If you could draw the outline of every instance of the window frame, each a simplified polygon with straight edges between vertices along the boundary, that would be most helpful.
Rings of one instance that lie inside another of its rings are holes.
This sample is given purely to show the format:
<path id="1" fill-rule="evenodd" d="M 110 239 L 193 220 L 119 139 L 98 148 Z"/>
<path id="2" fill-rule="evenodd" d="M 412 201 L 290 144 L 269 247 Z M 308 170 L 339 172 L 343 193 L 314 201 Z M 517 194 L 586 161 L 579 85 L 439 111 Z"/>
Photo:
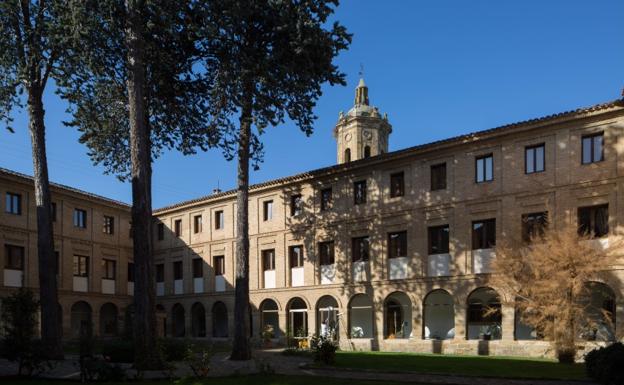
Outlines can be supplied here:
<path id="1" fill-rule="evenodd" d="M 213 257 L 213 268 L 215 276 L 224 276 L 225 274 L 225 255 L 216 255 L 214 256 Z"/>
<path id="2" fill-rule="evenodd" d="M 290 198 L 290 213 L 291 217 L 295 217 L 300 216 L 303 212 L 303 201 L 302 194 L 293 194 Z"/>
<path id="3" fill-rule="evenodd" d="M 4 269 L 12 270 L 23 271 L 25 266 L 25 247 L 16 245 L 9 244 L 5 244 L 5 250 Z M 15 256 L 11 251 L 19 250 L 21 255 L 17 256 L 19 259 L 19 265 L 12 263 L 16 261 L 15 260 Z"/>
<path id="4" fill-rule="evenodd" d="M 103 258 L 101 263 L 102 269 L 102 279 L 112 280 L 116 280 L 116 264 L 117 264 L 116 260 L 105 258 Z"/>
<path id="5" fill-rule="evenodd" d="M 527 175 L 545 172 L 546 170 L 546 162 L 545 143 L 542 143 L 526 146 L 525 147 L 524 155 L 525 159 L 525 175 Z M 542 170 L 537 170 L 537 159 L 538 159 L 536 150 L 540 148 L 542 149 Z M 529 171 L 528 167 L 530 163 L 528 155 L 529 151 L 533 151 L 533 155 L 531 161 L 533 165 L 533 171 Z"/>
<path id="6" fill-rule="evenodd" d="M 596 238 L 600 238 L 609 236 L 610 230 L 609 221 L 610 217 L 609 212 L 609 206 L 608 202 L 603 204 L 594 205 L 586 206 L 582 206 L 577 208 L 577 221 L 578 231 L 579 235 L 584 236 L 590 236 Z M 596 217 L 600 209 L 606 209 L 606 227 L 604 231 L 599 232 L 595 231 L 597 227 L 597 222 Z M 588 214 L 590 215 L 589 221 L 589 229 L 584 231 L 583 230 L 584 225 L 581 222 L 581 214 L 582 210 L 589 210 Z"/>
<path id="7" fill-rule="evenodd" d="M 367 200 L 367 179 L 362 179 L 364 180 L 360 180 L 353 182 L 353 189 L 354 205 L 361 205 L 366 204 Z M 363 190 L 363 194 L 358 200 L 358 196 L 357 192 L 360 185 Z"/>
<path id="8" fill-rule="evenodd" d="M 329 187 L 321 189 L 320 194 L 320 211 L 325 212 L 323 211 L 328 211 L 331 209 L 333 198 L 333 191 L 332 187 Z M 325 194 L 328 194 L 328 198 L 326 201 L 325 197 L 326 198 Z"/>
<path id="9" fill-rule="evenodd" d="M 271 221 L 273 218 L 273 200 L 271 199 L 269 200 L 265 200 L 261 203 L 263 203 L 263 221 L 266 222 Z"/>
<path id="10" fill-rule="evenodd" d="M 193 216 L 193 233 L 196 234 L 202 233 L 203 229 L 203 216 L 202 214 L 198 214 Z"/>
<path id="11" fill-rule="evenodd" d="M 181 237 L 182 235 L 182 220 L 181 218 L 179 219 L 174 219 L 174 233 L 176 237 Z"/>
<path id="12" fill-rule="evenodd" d="M 163 263 L 159 263 L 155 265 L 156 272 L 155 277 L 157 283 L 164 283 L 165 281 L 165 264 Z"/>
<path id="13" fill-rule="evenodd" d="M 224 227 L 224 210 L 216 210 L 214 213 L 215 226 L 215 230 L 222 230 Z"/>
<path id="14" fill-rule="evenodd" d="M 5 199 L 5 213 L 16 215 L 22 215 L 22 195 L 18 193 L 7 191 Z"/>
<path id="15" fill-rule="evenodd" d="M 274 271 L 276 270 L 275 266 L 276 260 L 275 253 L 275 249 L 263 249 L 265 250 L 261 250 L 261 256 L 262 270 L 263 272 L 270 271 Z"/>
<path id="16" fill-rule="evenodd" d="M 164 223 L 161 222 L 157 224 L 157 240 L 160 241 L 164 240 L 164 233 L 165 235 L 164 226 L 165 228 Z"/>
<path id="17" fill-rule="evenodd" d="M 524 243 L 530 243 L 531 239 L 537 237 L 543 237 L 548 226 L 549 222 L 548 215 L 548 211 L 537 212 L 525 213 L 521 215 L 521 233 L 522 239 Z M 540 221 L 535 221 L 538 217 L 542 217 L 543 223 L 540 223 Z"/>
<path id="18" fill-rule="evenodd" d="M 203 278 L 204 276 L 204 265 L 202 257 L 192 258 L 192 278 L 194 279 L 199 278 Z"/>
<path id="19" fill-rule="evenodd" d="M 494 181 L 494 158 L 493 153 L 489 153 L 481 155 L 475 157 L 475 182 L 478 184 L 490 182 Z M 479 180 L 479 161 L 483 160 L 483 180 Z M 489 180 L 487 177 L 487 162 L 488 158 L 491 162 L 491 177 Z"/>
<path id="20" fill-rule="evenodd" d="M 396 198 L 405 196 L 405 175 L 404 171 L 398 171 L 400 172 L 390 173 L 390 198 Z M 395 180 L 398 180 L 398 184 L 399 186 L 397 190 L 395 183 Z"/>
<path id="21" fill-rule="evenodd" d="M 407 230 L 403 230 L 401 231 L 389 232 L 387 236 L 388 244 L 388 259 L 393 259 L 407 257 L 408 255 L 408 247 Z M 399 240 L 394 241 L 394 236 Z M 403 249 L 403 253 L 399 252 Z"/>
<path id="22" fill-rule="evenodd" d="M 103 233 L 109 235 L 113 235 L 114 233 L 114 224 L 115 220 L 114 216 L 104 215 L 103 216 Z"/>
<path id="23" fill-rule="evenodd" d="M 335 245 L 333 240 L 326 241 L 322 241 L 318 243 L 319 251 L 319 264 L 322 266 L 329 266 L 335 264 Z"/>
<path id="24" fill-rule="evenodd" d="M 172 261 L 173 277 L 173 281 L 179 280 L 183 280 L 184 278 L 184 267 L 183 262 L 182 260 Z"/>
<path id="25" fill-rule="evenodd" d="M 89 256 L 79 255 L 73 254 L 73 277 L 82 277 L 89 278 L 89 270 L 90 258 Z M 76 271 L 76 267 L 78 267 L 78 272 Z"/>
<path id="26" fill-rule="evenodd" d="M 581 165 L 587 165 L 601 162 L 605 160 L 604 151 L 605 145 L 604 136 L 604 132 L 596 132 L 598 133 L 587 134 L 581 136 Z M 595 141 L 597 137 L 601 138 L 600 159 L 595 160 Z M 584 143 L 586 139 L 590 140 L 590 160 L 587 162 L 584 161 L 585 155 L 585 148 Z"/>
<path id="27" fill-rule="evenodd" d="M 445 190 L 447 189 L 447 162 L 438 163 L 430 165 L 430 191 L 434 191 Z M 438 177 L 434 177 L 437 170 L 444 170 L 443 174 L 443 178 Z M 434 179 L 439 183 L 434 183 Z M 440 180 L 443 182 L 439 182 Z"/>
<path id="28" fill-rule="evenodd" d="M 450 252 L 450 227 L 448 223 L 443 225 L 431 226 L 428 227 L 428 255 L 449 254 Z M 440 242 L 441 247 L 435 246 L 434 248 L 434 244 Z M 444 235 L 439 234 L 444 234 L 444 230 L 446 230 L 446 239 L 444 239 Z M 435 233 L 438 231 L 443 231 L 440 233 Z M 444 241 L 446 241 L 446 245 L 444 245 Z"/>
<path id="29" fill-rule="evenodd" d="M 304 256 L 303 245 L 291 245 L 293 246 L 289 246 L 288 250 L 289 256 L 289 266 L 291 269 L 294 268 L 299 268 L 304 266 Z M 299 254 L 295 255 L 294 251 L 298 249 L 299 250 Z M 297 263 L 293 263 L 293 259 L 297 261 Z"/>
<path id="30" fill-rule="evenodd" d="M 73 224 L 74 228 L 86 229 L 87 227 L 87 210 L 78 208 L 74 208 L 73 217 Z"/>
<path id="31" fill-rule="evenodd" d="M 351 263 L 360 262 L 368 262 L 370 259 L 370 236 L 366 235 L 365 236 L 353 237 L 351 244 Z M 360 242 L 362 242 L 363 247 L 360 247 Z"/>
<path id="32" fill-rule="evenodd" d="M 471 244 L 472 250 L 489 249 L 496 247 L 496 218 L 488 218 L 486 219 L 476 220 L 471 222 Z M 477 232 L 481 232 L 482 234 L 480 240 L 483 242 L 476 242 Z M 482 224 L 483 226 L 483 230 L 479 230 L 475 229 L 475 225 Z M 488 236 L 493 234 L 493 242 L 489 242 Z M 475 247 L 475 243 L 480 243 L 479 246 L 481 247 Z M 493 225 L 493 229 L 489 227 Z"/>

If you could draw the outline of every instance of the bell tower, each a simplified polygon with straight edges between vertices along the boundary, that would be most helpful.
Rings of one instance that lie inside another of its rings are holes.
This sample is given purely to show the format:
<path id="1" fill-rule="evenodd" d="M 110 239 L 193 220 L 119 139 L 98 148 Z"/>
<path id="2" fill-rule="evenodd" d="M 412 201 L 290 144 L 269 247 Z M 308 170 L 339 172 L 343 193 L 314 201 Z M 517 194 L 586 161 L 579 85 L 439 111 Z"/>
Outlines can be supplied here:
<path id="1" fill-rule="evenodd" d="M 345 163 L 382 154 L 388 152 L 388 141 L 392 128 L 388 121 L 387 114 L 381 115 L 377 107 L 369 105 L 368 88 L 365 84 L 364 80 L 361 78 L 355 92 L 355 97 L 354 106 L 345 114 L 341 111 L 339 115 L 339 119 L 333 131 L 333 134 L 337 142 L 337 160 L 338 164 Z"/>

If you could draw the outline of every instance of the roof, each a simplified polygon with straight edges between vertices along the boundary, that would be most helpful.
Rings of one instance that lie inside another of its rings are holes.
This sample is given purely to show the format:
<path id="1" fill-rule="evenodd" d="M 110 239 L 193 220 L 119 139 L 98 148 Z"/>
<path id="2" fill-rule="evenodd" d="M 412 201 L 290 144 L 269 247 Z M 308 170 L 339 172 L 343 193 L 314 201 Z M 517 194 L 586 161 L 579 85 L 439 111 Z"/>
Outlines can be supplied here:
<path id="1" fill-rule="evenodd" d="M 84 196 L 86 198 L 99 200 L 104 202 L 118 206 L 125 209 L 128 209 L 132 206 L 126 203 L 108 198 L 95 194 L 78 189 L 68 186 L 56 183 L 50 182 L 51 187 L 60 189 Z M 1 174 L 12 176 L 22 180 L 26 182 L 32 183 L 34 178 L 32 176 L 13 171 L 5 168 L 0 167 L 0 176 Z"/>
<path id="2" fill-rule="evenodd" d="M 557 122 L 587 117 L 595 113 L 601 113 L 613 110 L 624 109 L 624 98 L 608 102 L 531 119 L 504 125 L 415 146 L 356 161 L 331 166 L 251 185 L 248 190 L 252 191 L 286 183 L 297 182 L 311 179 L 319 176 L 328 175 L 345 170 L 358 168 L 367 165 L 374 164 L 384 161 L 398 159 L 403 157 L 425 152 L 442 147 L 447 147 L 483 139 L 484 136 L 496 136 L 504 134 L 511 130 L 527 129 Z M 234 189 L 181 202 L 153 210 L 154 214 L 159 214 L 182 207 L 199 203 L 204 203 L 235 195 L 237 191 Z"/>

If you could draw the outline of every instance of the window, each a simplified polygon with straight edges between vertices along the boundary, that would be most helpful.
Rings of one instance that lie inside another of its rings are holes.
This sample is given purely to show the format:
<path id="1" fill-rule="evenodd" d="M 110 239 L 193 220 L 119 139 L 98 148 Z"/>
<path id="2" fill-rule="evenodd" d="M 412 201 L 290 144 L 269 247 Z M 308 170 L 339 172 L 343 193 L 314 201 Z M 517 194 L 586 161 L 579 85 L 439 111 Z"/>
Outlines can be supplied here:
<path id="1" fill-rule="evenodd" d="M 202 215 L 195 215 L 193 219 L 193 230 L 195 234 L 201 233 L 202 231 Z"/>
<path id="2" fill-rule="evenodd" d="M 392 258 L 407 257 L 407 234 L 406 230 L 401 232 L 389 233 L 388 236 L 388 258 Z"/>
<path id="3" fill-rule="evenodd" d="M 332 188 L 326 188 L 322 190 L 321 191 L 321 211 L 326 211 L 330 209 L 331 208 L 332 198 Z"/>
<path id="4" fill-rule="evenodd" d="M 444 254 L 449 253 L 449 225 L 444 225 L 440 226 L 428 227 L 428 250 L 429 255 L 440 254 Z"/>
<path id="5" fill-rule="evenodd" d="M 447 183 L 446 178 L 447 180 L 446 173 L 446 163 L 442 163 L 440 164 L 432 165 L 430 169 L 431 191 L 442 190 L 446 189 Z"/>
<path id="6" fill-rule="evenodd" d="M 86 228 L 87 226 L 87 214 L 86 210 L 78 209 L 74 209 L 73 221 L 74 227 L 82 228 Z"/>
<path id="7" fill-rule="evenodd" d="M 215 229 L 219 230 L 224 228 L 224 212 L 221 210 L 215 212 Z"/>
<path id="8" fill-rule="evenodd" d="M 493 157 L 492 153 L 487 155 L 481 156 L 476 158 L 476 172 L 475 176 L 476 178 L 476 182 L 480 183 L 494 180 L 493 179 Z"/>
<path id="9" fill-rule="evenodd" d="M 474 221 L 472 225 L 472 249 L 486 249 L 494 247 L 496 243 L 496 219 L 488 219 L 486 220 L 478 221 Z"/>
<path id="10" fill-rule="evenodd" d="M 367 191 L 366 182 L 364 179 L 363 181 L 359 181 L 354 183 L 354 204 L 357 205 L 366 203 L 366 197 Z"/>
<path id="11" fill-rule="evenodd" d="M 23 270 L 24 266 L 24 259 L 25 251 L 24 247 L 11 245 L 5 245 L 5 268 L 15 270 Z"/>
<path id="12" fill-rule="evenodd" d="M 262 250 L 261 254 L 262 258 L 263 271 L 266 271 L 275 270 L 275 251 L 274 249 L 270 249 L 268 250 Z"/>
<path id="13" fill-rule="evenodd" d="M 344 156 L 344 162 L 350 162 L 351 160 L 351 152 L 349 148 L 348 147 L 345 151 Z"/>
<path id="14" fill-rule="evenodd" d="M 391 174 L 390 179 L 390 196 L 394 198 L 395 197 L 399 197 L 404 196 L 404 172 L 400 172 Z"/>
<path id="15" fill-rule="evenodd" d="M 162 283 L 163 281 L 164 283 L 164 275 L 165 277 L 164 270 L 164 264 L 157 264 L 156 267 L 156 282 Z"/>
<path id="16" fill-rule="evenodd" d="M 55 202 L 51 202 L 51 218 L 52 222 L 56 222 L 57 218 L 57 206 Z"/>
<path id="17" fill-rule="evenodd" d="M 89 277 L 89 257 L 87 256 L 74 255 L 73 264 L 73 275 L 77 277 Z"/>
<path id="18" fill-rule="evenodd" d="M 291 201 L 290 206 L 291 216 L 297 216 L 301 214 L 303 209 L 303 202 L 302 195 L 300 194 L 296 194 L 291 196 Z"/>
<path id="19" fill-rule="evenodd" d="M 364 151 L 364 158 L 369 158 L 371 155 L 371 150 L 370 146 L 365 146 Z"/>
<path id="20" fill-rule="evenodd" d="M 17 215 L 21 215 L 21 195 L 16 193 L 7 192 L 6 195 L 6 201 L 5 212 L 8 213 Z"/>
<path id="21" fill-rule="evenodd" d="M 369 239 L 368 235 L 363 237 L 352 238 L 352 262 L 367 261 L 369 260 Z"/>
<path id="22" fill-rule="evenodd" d="M 103 219 L 103 233 L 108 234 L 114 234 L 114 217 L 108 216 L 104 216 Z"/>
<path id="23" fill-rule="evenodd" d="M 157 226 L 157 238 L 159 241 L 164 240 L 164 224 L 162 223 L 158 223 Z"/>
<path id="24" fill-rule="evenodd" d="M 182 261 L 177 261 L 173 262 L 173 268 L 174 280 L 182 280 L 183 278 L 183 265 Z"/>
<path id="25" fill-rule="evenodd" d="M 203 259 L 201 258 L 194 258 L 192 261 L 192 270 L 193 278 L 202 278 L 203 276 Z"/>
<path id="26" fill-rule="evenodd" d="M 609 231 L 608 218 L 609 220 L 608 204 L 594 206 L 584 207 L 578 208 L 578 231 L 580 235 L 590 235 L 596 237 L 601 237 L 607 235 Z"/>
<path id="27" fill-rule="evenodd" d="M 334 242 L 332 241 L 319 242 L 319 247 L 320 265 L 330 265 L 334 264 Z"/>
<path id="28" fill-rule="evenodd" d="M 537 237 L 543 237 L 546 227 L 548 223 L 548 212 L 536 212 L 538 213 L 522 214 L 522 238 L 524 242 L 529 243 L 533 239 Z"/>
<path id="29" fill-rule="evenodd" d="M 220 256 L 214 256 L 214 262 L 213 264 L 215 272 L 215 276 L 221 276 L 225 274 L 225 263 L 224 256 L 222 255 Z"/>
<path id="30" fill-rule="evenodd" d="M 290 267 L 292 268 L 303 267 L 303 246 L 299 245 L 295 245 L 297 246 L 290 246 L 289 249 L 289 253 Z"/>
<path id="31" fill-rule="evenodd" d="M 135 266 L 133 262 L 128 262 L 127 267 L 127 272 L 128 282 L 135 282 Z M 158 266 L 162 266 L 161 265 L 157 265 L 157 267 L 158 269 Z"/>
<path id="32" fill-rule="evenodd" d="M 263 204 L 263 220 L 265 221 L 269 221 L 272 219 L 273 209 L 273 202 L 274 201 L 270 200 L 268 201 L 264 201 Z"/>
<path id="33" fill-rule="evenodd" d="M 599 134 L 588 135 L 582 137 L 582 164 L 588 164 L 602 161 L 604 160 L 603 137 L 603 133 L 597 133 Z"/>
<path id="34" fill-rule="evenodd" d="M 542 144 L 531 146 L 525 147 L 525 173 L 528 174 L 541 172 L 545 171 L 545 146 L 542 142 Z"/>
<path id="35" fill-rule="evenodd" d="M 180 219 L 176 219 L 174 222 L 174 232 L 176 237 L 180 237 L 181 236 L 182 228 L 182 220 Z"/>
<path id="36" fill-rule="evenodd" d="M 116 272 L 116 261 L 107 259 L 103 259 L 102 262 L 103 275 L 102 278 L 105 279 L 115 280 Z"/>

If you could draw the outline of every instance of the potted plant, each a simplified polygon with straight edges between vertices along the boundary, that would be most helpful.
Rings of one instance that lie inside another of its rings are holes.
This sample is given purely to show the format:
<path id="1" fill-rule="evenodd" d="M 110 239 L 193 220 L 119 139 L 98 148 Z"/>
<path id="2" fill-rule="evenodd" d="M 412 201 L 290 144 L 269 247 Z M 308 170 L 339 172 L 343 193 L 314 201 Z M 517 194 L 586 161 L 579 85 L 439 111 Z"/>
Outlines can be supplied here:
<path id="1" fill-rule="evenodd" d="M 266 324 L 264 328 L 261 335 L 263 340 L 264 347 L 267 348 L 271 348 L 272 346 L 272 341 L 275 337 L 274 329 L 273 325 L 269 324 Z"/>

